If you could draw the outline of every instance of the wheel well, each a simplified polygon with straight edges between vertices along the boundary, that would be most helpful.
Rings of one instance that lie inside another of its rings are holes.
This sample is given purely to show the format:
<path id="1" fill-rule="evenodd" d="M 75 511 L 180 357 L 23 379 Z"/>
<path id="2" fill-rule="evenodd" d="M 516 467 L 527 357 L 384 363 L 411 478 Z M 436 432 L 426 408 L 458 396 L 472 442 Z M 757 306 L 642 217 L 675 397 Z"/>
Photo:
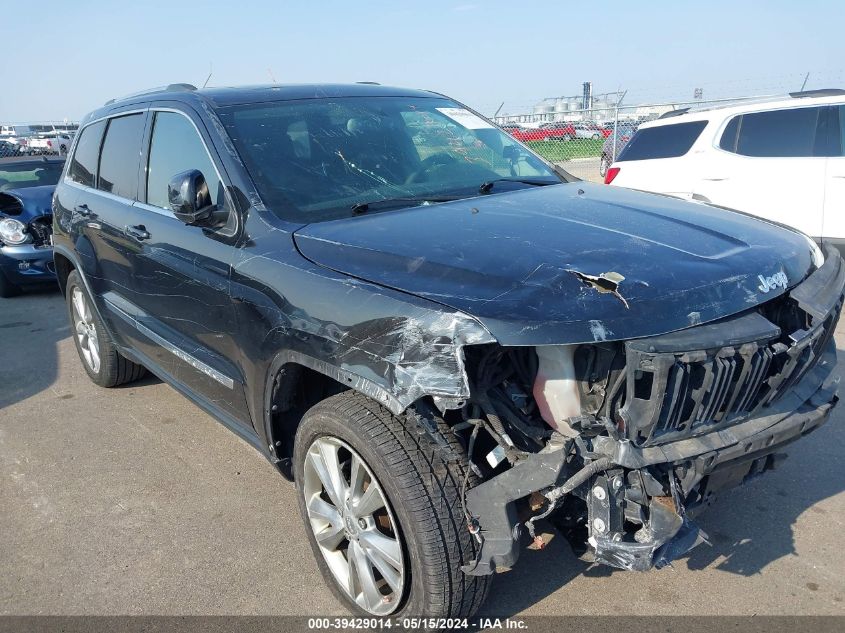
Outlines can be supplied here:
<path id="1" fill-rule="evenodd" d="M 278 371 L 274 377 L 268 405 L 269 428 L 267 429 L 271 446 L 277 459 L 277 465 L 284 476 L 289 479 L 293 479 L 291 460 L 295 435 L 300 422 L 305 413 L 313 406 L 326 398 L 349 389 L 349 387 L 330 377 L 297 363 L 286 363 Z"/>
<path id="2" fill-rule="evenodd" d="M 54 263 L 57 277 L 62 293 L 65 295 L 67 279 L 69 275 L 75 268 L 70 260 L 66 257 L 58 253 L 54 253 Z"/>

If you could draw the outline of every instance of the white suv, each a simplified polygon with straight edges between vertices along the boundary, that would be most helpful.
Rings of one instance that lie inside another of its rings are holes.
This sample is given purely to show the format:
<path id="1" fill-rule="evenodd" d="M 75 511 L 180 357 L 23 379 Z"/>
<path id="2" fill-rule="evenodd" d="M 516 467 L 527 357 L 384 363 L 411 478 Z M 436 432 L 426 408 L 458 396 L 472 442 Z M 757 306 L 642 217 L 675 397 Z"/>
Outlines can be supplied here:
<path id="1" fill-rule="evenodd" d="M 835 244 L 842 249 L 845 239 L 845 89 L 792 93 L 788 97 L 695 111 L 679 111 L 642 125 L 607 172 L 605 180 L 607 184 L 672 195 L 732 208 L 795 227 L 813 238 Z"/>

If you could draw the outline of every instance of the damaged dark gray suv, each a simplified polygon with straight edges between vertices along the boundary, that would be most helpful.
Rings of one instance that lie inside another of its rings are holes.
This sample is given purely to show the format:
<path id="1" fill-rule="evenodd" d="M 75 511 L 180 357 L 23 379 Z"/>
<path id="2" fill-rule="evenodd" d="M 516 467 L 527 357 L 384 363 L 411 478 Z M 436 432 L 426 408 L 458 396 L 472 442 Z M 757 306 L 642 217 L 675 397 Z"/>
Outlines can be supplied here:
<path id="1" fill-rule="evenodd" d="M 825 423 L 838 398 L 827 382 L 834 364 L 833 334 L 842 304 L 845 268 L 835 249 L 825 253 L 799 232 L 713 206 L 580 182 L 552 167 L 476 113 L 439 94 L 371 85 L 280 86 L 199 90 L 181 83 L 111 102 L 84 120 L 54 198 L 55 262 L 83 366 L 94 382 L 108 388 L 154 372 L 261 451 L 296 485 L 307 536 L 326 581 L 349 608 L 362 614 L 467 617 L 484 601 L 491 573 L 512 567 L 539 517 L 548 517 L 587 557 L 619 568 L 645 570 L 679 557 L 703 538 L 693 516 L 722 491 L 772 468 L 785 445 Z"/>

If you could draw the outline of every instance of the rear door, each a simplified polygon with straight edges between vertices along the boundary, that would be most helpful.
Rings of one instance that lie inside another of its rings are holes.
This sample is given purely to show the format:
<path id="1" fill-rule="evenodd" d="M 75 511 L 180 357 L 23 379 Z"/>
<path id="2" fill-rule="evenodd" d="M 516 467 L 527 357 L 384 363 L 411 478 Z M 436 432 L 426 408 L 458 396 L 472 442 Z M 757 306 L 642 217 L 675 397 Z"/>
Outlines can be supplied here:
<path id="1" fill-rule="evenodd" d="M 127 220 L 128 231 L 134 242 L 134 255 L 131 259 L 131 283 L 136 292 L 131 304 L 120 307 L 132 316 L 139 331 L 138 346 L 177 381 L 243 426 L 252 428 L 247 410 L 235 336 L 234 308 L 229 293 L 229 274 L 238 217 L 226 190 L 224 173 L 202 122 L 191 110 L 175 105 L 151 110 L 149 131 L 143 147 L 140 194 L 141 201 L 132 209 L 132 218 Z M 168 184 L 174 175 L 195 168 L 203 173 L 213 199 L 221 210 L 222 221 L 213 228 L 187 225 L 176 219 L 169 207 Z"/>
<path id="2" fill-rule="evenodd" d="M 700 166 L 700 179 L 693 192 L 715 204 L 733 208 L 794 227 L 814 237 L 821 236 L 823 220 L 826 139 L 824 128 L 827 106 L 815 106 L 739 114 L 728 120 L 717 140 L 718 147 L 710 152 L 707 161 Z"/>
<path id="3" fill-rule="evenodd" d="M 132 258 L 137 254 L 137 246 L 125 233 L 137 195 L 140 151 L 147 116 L 145 110 L 120 115 L 89 125 L 83 132 L 68 171 L 69 178 L 77 185 L 78 193 L 73 203 L 72 221 L 76 235 L 76 249 L 83 261 L 86 271 L 86 277 L 98 303 L 114 294 L 134 302 L 137 291 L 132 283 Z M 125 342 L 132 337 L 132 329 L 108 310 L 103 313 L 115 333 Z"/>
<path id="4" fill-rule="evenodd" d="M 841 252 L 845 252 L 845 154 L 845 110 L 845 106 L 830 106 L 831 152 L 826 162 L 824 216 L 824 224 L 822 234 L 823 241 L 830 243 L 838 247 Z"/>

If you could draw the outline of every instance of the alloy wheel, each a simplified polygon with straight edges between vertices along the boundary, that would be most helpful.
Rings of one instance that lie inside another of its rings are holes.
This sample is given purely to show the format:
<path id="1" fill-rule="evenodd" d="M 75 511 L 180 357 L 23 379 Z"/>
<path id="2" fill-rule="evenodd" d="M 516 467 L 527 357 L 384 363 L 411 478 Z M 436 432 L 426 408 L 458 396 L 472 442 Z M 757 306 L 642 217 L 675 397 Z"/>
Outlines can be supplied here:
<path id="1" fill-rule="evenodd" d="M 406 580 L 402 541 L 396 520 L 378 481 L 360 455 L 339 438 L 324 436 L 316 439 L 308 449 L 304 465 L 303 490 L 310 525 L 317 543 L 332 574 L 343 591 L 363 609 L 375 615 L 386 615 L 393 612 L 401 601 Z"/>
<path id="2" fill-rule="evenodd" d="M 72 305 L 74 326 L 80 350 L 84 360 L 93 373 L 98 373 L 101 365 L 99 343 L 90 305 L 81 289 L 77 286 L 72 289 Z"/>

